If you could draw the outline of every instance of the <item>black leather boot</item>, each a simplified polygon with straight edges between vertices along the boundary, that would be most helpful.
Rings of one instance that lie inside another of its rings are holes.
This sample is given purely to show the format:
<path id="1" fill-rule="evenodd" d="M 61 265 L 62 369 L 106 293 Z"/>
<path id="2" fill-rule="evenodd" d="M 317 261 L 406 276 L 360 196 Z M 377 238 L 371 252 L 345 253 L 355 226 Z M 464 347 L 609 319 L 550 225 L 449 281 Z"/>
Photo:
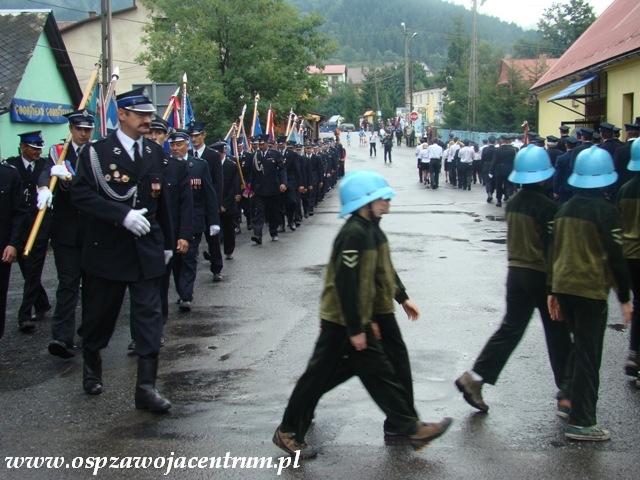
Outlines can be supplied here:
<path id="1" fill-rule="evenodd" d="M 157 375 L 158 361 L 157 357 L 139 357 L 138 362 L 137 381 L 135 395 L 135 405 L 136 409 L 148 410 L 152 412 L 161 413 L 168 411 L 171 407 L 171 403 L 158 392 L 155 388 L 156 377 Z"/>
<path id="2" fill-rule="evenodd" d="M 97 395 L 101 394 L 103 389 L 102 376 L 102 366 L 100 354 L 99 352 L 95 352 L 83 351 L 83 387 L 86 393 L 92 395 Z"/>

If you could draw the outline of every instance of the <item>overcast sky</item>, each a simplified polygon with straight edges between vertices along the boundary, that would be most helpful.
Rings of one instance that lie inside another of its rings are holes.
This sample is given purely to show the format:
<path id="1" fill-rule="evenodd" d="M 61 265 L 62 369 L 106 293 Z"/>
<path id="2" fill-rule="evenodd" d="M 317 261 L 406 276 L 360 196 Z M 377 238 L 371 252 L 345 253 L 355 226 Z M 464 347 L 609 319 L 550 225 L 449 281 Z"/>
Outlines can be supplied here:
<path id="1" fill-rule="evenodd" d="M 479 12 L 497 17 L 503 20 L 515 23 L 525 28 L 534 28 L 545 9 L 551 6 L 554 1 L 558 3 L 565 3 L 565 0 L 486 0 L 483 6 L 479 6 Z M 596 15 L 600 15 L 614 0 L 588 0 L 593 7 Z M 472 4 L 472 0 L 445 0 L 449 2 L 463 5 L 470 9 Z M 482 0 L 478 0 L 479 5 Z"/>

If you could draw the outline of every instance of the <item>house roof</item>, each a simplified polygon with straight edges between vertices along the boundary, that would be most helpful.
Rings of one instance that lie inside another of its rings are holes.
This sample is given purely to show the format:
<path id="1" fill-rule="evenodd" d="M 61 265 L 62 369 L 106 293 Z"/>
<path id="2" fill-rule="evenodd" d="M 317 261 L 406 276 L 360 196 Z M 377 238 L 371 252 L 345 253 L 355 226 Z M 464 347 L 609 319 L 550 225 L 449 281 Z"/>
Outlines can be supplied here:
<path id="1" fill-rule="evenodd" d="M 319 67 L 314 66 L 310 66 L 308 69 L 309 73 L 314 74 L 319 74 L 319 73 L 327 75 L 336 74 L 345 74 L 347 70 L 347 66 L 343 64 L 344 65 L 327 65 L 322 69 L 317 68 Z"/>
<path id="2" fill-rule="evenodd" d="M 516 72 L 524 82 L 531 84 L 535 83 L 543 74 L 555 65 L 558 60 L 557 58 L 549 58 L 542 56 L 538 58 L 528 59 L 518 59 L 508 58 L 502 59 L 500 73 L 498 81 L 498 85 L 505 85 L 509 83 L 511 71 Z"/>
<path id="3" fill-rule="evenodd" d="M 89 23 L 101 21 L 101 15 L 93 15 L 75 22 L 59 22 L 60 31 L 65 33 L 69 31 L 77 28 Z M 120 16 L 122 14 L 137 10 L 138 8 L 135 0 L 134 0 L 132 6 L 125 8 L 117 10 L 112 11 L 112 17 Z"/>
<path id="4" fill-rule="evenodd" d="M 8 108 L 19 86 L 29 61 L 33 55 L 40 35 L 44 31 L 46 35 L 59 70 L 66 84 L 74 104 L 78 104 L 82 97 L 82 92 L 61 36 L 51 11 L 47 10 L 18 11 L 12 10 L 0 10 L 0 111 Z"/>
<path id="5" fill-rule="evenodd" d="M 359 85 L 363 83 L 366 73 L 369 70 L 365 67 L 350 67 L 348 70 L 347 81 L 355 85 Z"/>
<path id="6" fill-rule="evenodd" d="M 565 52 L 555 64 L 533 85 L 532 90 L 537 90 L 572 76 L 585 73 L 600 68 L 610 62 L 621 58 L 631 53 L 640 53 L 640 2 L 636 0 L 615 0 L 597 19 Z"/>

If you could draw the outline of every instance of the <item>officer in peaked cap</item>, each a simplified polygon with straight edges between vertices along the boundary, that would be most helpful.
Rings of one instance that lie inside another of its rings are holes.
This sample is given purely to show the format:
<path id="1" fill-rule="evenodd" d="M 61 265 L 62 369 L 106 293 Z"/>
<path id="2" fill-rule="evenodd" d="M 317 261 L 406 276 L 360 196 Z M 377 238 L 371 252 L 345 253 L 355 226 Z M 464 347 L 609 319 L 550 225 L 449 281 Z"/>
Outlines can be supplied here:
<path id="1" fill-rule="evenodd" d="M 81 251 L 83 239 L 83 228 L 77 207 L 72 203 L 69 189 L 73 176 L 77 172 L 79 152 L 90 142 L 94 127 L 94 116 L 87 109 L 73 111 L 65 116 L 68 120 L 71 139 L 67 151 L 64 164 L 58 165 L 54 156 L 63 146 L 53 147 L 47 167 L 41 176 L 39 183 L 38 200 L 40 205 L 45 204 L 52 205 L 51 240 L 58 280 L 56 295 L 56 303 L 51 325 L 52 338 L 48 346 L 49 353 L 65 359 L 74 356 L 76 347 L 74 340 L 76 320 L 75 314 L 80 292 L 81 270 Z M 52 195 L 48 188 L 51 176 L 58 177 L 58 188 L 51 204 Z"/>
<path id="2" fill-rule="evenodd" d="M 193 241 L 189 243 L 188 251 L 175 259 L 173 270 L 175 284 L 179 299 L 179 307 L 181 312 L 187 312 L 191 311 L 196 276 L 200 242 L 204 233 L 213 237 L 217 237 L 220 230 L 219 208 L 209 169 L 204 159 L 195 157 L 189 153 L 190 132 L 179 129 L 170 134 L 168 139 L 172 157 L 186 164 L 190 183 L 193 206 L 193 217 L 192 221 Z"/>
<path id="3" fill-rule="evenodd" d="M 202 122 L 195 122 L 189 129 L 193 149 L 191 153 L 194 157 L 202 159 L 207 163 L 216 196 L 218 208 L 222 203 L 222 169 L 220 153 L 205 144 L 206 136 L 206 124 Z M 221 280 L 221 272 L 223 265 L 219 236 L 213 236 L 209 235 L 208 231 L 205 231 L 205 237 L 208 248 L 203 254 L 205 259 L 209 261 L 210 269 L 215 281 Z"/>
<path id="4" fill-rule="evenodd" d="M 615 126 L 609 123 L 605 122 L 599 125 L 599 132 L 601 136 L 602 140 L 599 146 L 605 150 L 613 157 L 615 154 L 615 152 L 619 146 L 614 137 L 614 130 Z"/>
<path id="5" fill-rule="evenodd" d="M 616 149 L 614 156 L 614 165 L 615 169 L 618 174 L 618 180 L 614 185 L 615 193 L 626 181 L 630 180 L 633 173 L 628 170 L 627 166 L 631 158 L 631 145 L 640 135 L 640 123 L 638 123 L 636 118 L 636 123 L 626 123 L 625 128 L 627 139 L 625 143 Z"/>
<path id="6" fill-rule="evenodd" d="M 295 149 L 296 144 L 293 140 L 285 143 L 287 147 L 283 155 L 284 165 L 287 176 L 287 189 L 285 193 L 285 212 L 287 225 L 292 232 L 299 226 L 301 221 L 300 214 L 300 197 L 303 190 L 302 171 L 302 161 L 299 154 Z"/>
<path id="7" fill-rule="evenodd" d="M 30 254 L 26 257 L 19 255 L 18 262 L 24 280 L 22 301 L 18 313 L 18 325 L 20 332 L 29 333 L 35 329 L 35 320 L 43 318 L 46 312 L 51 308 L 47 294 L 41 282 L 41 278 L 47 251 L 50 221 L 50 217 L 46 215 Z M 20 176 L 23 190 L 23 200 L 28 213 L 25 222 L 27 234 L 33 224 L 38 212 L 37 192 L 39 179 L 42 173 L 47 167 L 47 160 L 41 156 L 44 145 L 44 141 L 40 131 L 31 131 L 20 134 L 19 155 L 7 159 L 7 163 L 16 168 Z"/>
<path id="8" fill-rule="evenodd" d="M 286 189 L 286 172 L 282 166 L 279 153 L 268 148 L 268 135 L 260 135 L 258 139 L 258 149 L 254 154 L 249 177 L 249 182 L 252 186 L 254 194 L 253 201 L 253 216 L 252 220 L 253 232 L 251 239 L 256 245 L 262 244 L 262 234 L 265 220 L 268 224 L 269 232 L 273 241 L 278 241 L 279 205 L 279 197 Z"/>
<path id="9" fill-rule="evenodd" d="M 166 267 L 161 284 L 161 305 L 163 321 L 165 325 L 168 319 L 168 292 L 174 265 L 179 256 L 186 254 L 193 236 L 193 203 L 186 162 L 178 160 L 165 151 L 164 156 L 163 190 L 169 201 L 173 232 L 173 238 L 177 239 L 173 255 Z M 160 117 L 155 117 L 150 124 L 150 133 L 145 135 L 163 148 L 171 130 L 166 121 Z M 133 311 L 130 316 L 130 330 L 132 339 L 127 350 L 135 351 L 135 338 L 134 317 Z M 161 336 L 161 344 L 164 344 L 165 336 Z"/>
<path id="10" fill-rule="evenodd" d="M 148 133 L 155 108 L 141 88 L 117 96 L 119 128 L 81 151 L 76 175 L 70 188 L 72 201 L 82 214 L 86 223 L 81 262 L 84 274 L 82 304 L 83 388 L 88 395 L 99 395 L 103 389 L 102 366 L 100 350 L 106 347 L 113 333 L 126 290 L 129 290 L 135 332 L 138 366 L 135 399 L 135 408 L 158 412 L 167 411 L 172 405 L 155 388 L 163 323 L 161 309 L 161 281 L 175 244 L 167 195 L 163 192 L 164 155 L 161 147 L 143 136 Z"/>
<path id="11" fill-rule="evenodd" d="M 221 156 L 222 180 L 221 192 L 222 202 L 220 209 L 220 225 L 222 233 L 223 252 L 227 260 L 232 260 L 235 249 L 235 238 L 236 220 L 239 209 L 238 205 L 241 199 L 240 182 L 237 163 L 227 153 L 227 143 L 221 140 L 214 143 L 212 146 Z M 214 281 L 220 281 L 222 278 L 220 274 L 214 274 Z"/>
<path id="12" fill-rule="evenodd" d="M 561 125 L 559 128 L 560 135 L 557 148 L 563 151 L 564 152 L 566 152 L 566 145 L 565 141 L 569 136 L 570 127 L 567 125 Z"/>

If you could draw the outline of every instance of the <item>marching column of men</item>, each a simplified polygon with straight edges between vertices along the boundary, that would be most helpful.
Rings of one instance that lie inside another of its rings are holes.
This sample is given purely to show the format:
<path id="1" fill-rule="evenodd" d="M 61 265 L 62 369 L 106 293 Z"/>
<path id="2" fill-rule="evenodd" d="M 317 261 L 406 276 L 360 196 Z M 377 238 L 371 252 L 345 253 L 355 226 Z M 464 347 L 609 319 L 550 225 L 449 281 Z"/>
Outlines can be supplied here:
<path id="1" fill-rule="evenodd" d="M 136 408 L 160 413 L 169 410 L 172 404 L 156 390 L 159 352 L 164 340 L 164 326 L 169 314 L 168 296 L 171 276 L 175 282 L 180 312 L 191 311 L 196 276 L 199 246 L 204 233 L 207 243 L 206 257 L 215 281 L 221 280 L 222 251 L 228 261 L 233 258 L 236 238 L 244 212 L 248 229 L 260 236 L 265 219 L 277 240 L 279 218 L 286 219 L 292 232 L 303 220 L 303 195 L 315 190 L 310 206 L 315 206 L 344 169 L 339 145 L 306 146 L 313 154 L 313 161 L 301 154 L 303 146 L 291 143 L 281 152 L 269 147 L 267 137 L 255 138 L 255 152 L 245 152 L 241 143 L 235 158 L 227 156 L 225 141 L 205 146 L 205 124 L 194 124 L 190 130 L 172 130 L 163 119 L 155 117 L 155 108 L 141 88 L 117 96 L 119 128 L 100 140 L 91 143 L 95 117 L 85 109 L 67 113 L 70 137 L 63 163 L 58 160 L 65 145 L 53 145 L 48 158 L 41 157 L 44 141 L 40 131 L 21 133 L 19 155 L 0 163 L 0 224 L 3 230 L 0 239 L 0 338 L 3 334 L 11 263 L 18 260 L 24 279 L 23 299 L 18 314 L 18 327 L 23 334 L 35 331 L 36 322 L 51 308 L 41 277 L 50 238 L 58 280 L 48 352 L 67 360 L 77 353 L 76 334 L 80 337 L 83 363 L 82 386 L 88 395 L 100 395 L 104 388 L 101 351 L 110 341 L 127 290 L 130 298 L 131 351 L 137 355 L 138 367 L 134 398 Z M 49 208 L 28 256 L 21 255 L 39 209 Z M 80 299 L 82 307 L 80 327 L 76 330 L 75 310 Z M 58 180 L 56 191 L 48 189 L 53 176 Z M 314 180 L 309 180 L 313 168 Z"/>

